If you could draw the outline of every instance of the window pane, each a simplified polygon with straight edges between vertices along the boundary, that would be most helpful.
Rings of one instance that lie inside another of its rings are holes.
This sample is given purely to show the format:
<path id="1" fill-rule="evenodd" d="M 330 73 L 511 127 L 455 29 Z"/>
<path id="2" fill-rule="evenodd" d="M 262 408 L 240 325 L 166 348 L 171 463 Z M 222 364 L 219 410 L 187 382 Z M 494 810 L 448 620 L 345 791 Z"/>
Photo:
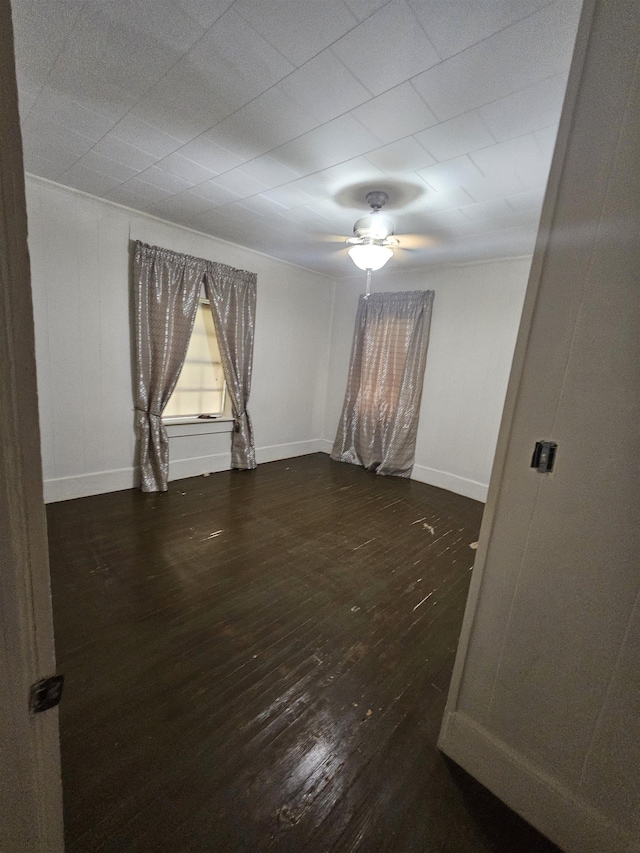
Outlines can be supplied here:
<path id="1" fill-rule="evenodd" d="M 163 417 L 177 417 L 196 416 L 202 414 L 222 414 L 224 398 L 224 378 L 211 310 L 208 304 L 200 304 L 197 310 L 193 331 L 184 365 L 173 393 L 163 413 Z"/>

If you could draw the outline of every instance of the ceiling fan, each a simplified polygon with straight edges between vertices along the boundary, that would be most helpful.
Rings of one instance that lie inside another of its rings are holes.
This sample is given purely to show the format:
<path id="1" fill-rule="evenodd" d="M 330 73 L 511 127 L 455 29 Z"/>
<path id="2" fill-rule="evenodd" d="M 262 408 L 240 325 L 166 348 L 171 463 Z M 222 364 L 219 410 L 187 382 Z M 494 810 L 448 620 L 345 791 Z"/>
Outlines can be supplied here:
<path id="1" fill-rule="evenodd" d="M 366 192 L 366 200 L 371 209 L 370 213 L 356 221 L 353 227 L 353 235 L 344 241 L 350 246 L 348 253 L 355 265 L 366 272 L 366 295 L 370 294 L 371 277 L 372 271 L 381 269 L 394 254 L 394 250 L 398 251 L 417 249 L 433 245 L 434 241 L 432 236 L 413 234 L 403 234 L 398 237 L 394 236 L 394 222 L 382 209 L 389 200 L 388 194 L 381 190 Z"/>
<path id="2" fill-rule="evenodd" d="M 394 236 L 394 225 L 391 219 L 381 211 L 388 200 L 388 193 L 381 191 L 371 191 L 366 194 L 366 200 L 373 212 L 355 221 L 353 229 L 354 236 L 350 237 L 345 241 L 352 247 L 348 250 L 349 256 L 360 269 L 368 271 L 381 269 L 393 255 L 393 248 L 399 246 L 399 242 Z"/>

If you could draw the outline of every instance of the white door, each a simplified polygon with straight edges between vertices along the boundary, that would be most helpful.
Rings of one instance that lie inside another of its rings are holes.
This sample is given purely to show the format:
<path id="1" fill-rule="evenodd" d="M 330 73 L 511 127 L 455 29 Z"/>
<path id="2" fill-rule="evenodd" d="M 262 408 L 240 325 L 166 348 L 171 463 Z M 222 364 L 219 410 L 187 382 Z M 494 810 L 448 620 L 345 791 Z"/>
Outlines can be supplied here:
<path id="1" fill-rule="evenodd" d="M 55 673 L 55 667 L 45 515 L 42 488 L 33 324 L 27 242 L 26 213 L 9 0 L 0 0 L 0 225 L 0 609 L 0 850 L 10 853 L 58 853 L 63 850 L 60 769 L 58 739 L 58 714 L 56 708 L 34 715 L 29 712 L 30 684 Z"/>
<path id="2" fill-rule="evenodd" d="M 440 742 L 441 748 L 560 846 L 576 853 L 617 853 L 640 850 L 640 478 L 640 4 L 635 0 L 589 0 L 585 5 L 533 266 L 462 636 Z M 551 440 L 558 444 L 553 473 L 539 473 L 529 466 L 536 441 Z"/>

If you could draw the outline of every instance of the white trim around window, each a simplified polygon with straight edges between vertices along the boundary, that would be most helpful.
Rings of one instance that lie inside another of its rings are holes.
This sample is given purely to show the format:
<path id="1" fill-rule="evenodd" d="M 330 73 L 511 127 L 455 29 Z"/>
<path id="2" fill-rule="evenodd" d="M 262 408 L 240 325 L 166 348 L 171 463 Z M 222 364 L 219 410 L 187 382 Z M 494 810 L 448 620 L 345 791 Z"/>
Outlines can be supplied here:
<path id="1" fill-rule="evenodd" d="M 220 416 L 221 417 L 202 419 L 197 417 L 173 418 L 163 420 L 169 438 L 180 436 L 189 436 L 206 434 L 225 433 L 231 433 L 233 430 L 234 421 L 232 417 Z"/>

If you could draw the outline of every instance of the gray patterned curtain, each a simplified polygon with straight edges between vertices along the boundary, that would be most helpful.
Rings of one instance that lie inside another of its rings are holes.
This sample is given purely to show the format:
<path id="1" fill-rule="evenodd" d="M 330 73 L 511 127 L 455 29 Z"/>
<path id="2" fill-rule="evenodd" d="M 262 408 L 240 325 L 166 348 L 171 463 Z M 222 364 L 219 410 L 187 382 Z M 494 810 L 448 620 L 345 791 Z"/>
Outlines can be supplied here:
<path id="1" fill-rule="evenodd" d="M 204 271 L 199 260 L 163 249 L 136 242 L 134 258 L 134 282 L 137 372 L 136 405 L 142 492 L 167 491 L 169 455 L 168 437 L 162 422 L 162 413 L 178 380 L 185 358 L 195 318 Z"/>
<path id="2" fill-rule="evenodd" d="M 256 468 L 254 436 L 251 421 L 247 407 L 251 386 L 255 320 L 256 292 L 256 274 L 209 262 L 205 279 L 206 292 L 210 301 L 225 378 L 231 402 L 235 424 L 232 436 L 232 468 L 251 469 Z"/>
<path id="3" fill-rule="evenodd" d="M 383 475 L 410 476 L 414 462 L 416 438 L 434 295 L 433 291 L 420 292 L 378 293 L 360 297 L 344 404 L 331 459 L 359 465 Z"/>
<path id="4" fill-rule="evenodd" d="M 162 413 L 174 389 L 184 362 L 195 319 L 201 288 L 204 282 L 210 298 L 223 364 L 223 368 L 233 406 L 237 432 L 233 436 L 232 467 L 256 467 L 251 426 L 246 407 L 250 386 L 255 310 L 256 276 L 224 265 L 136 242 L 134 255 L 134 298 L 135 306 L 137 381 L 135 408 L 140 446 L 141 489 L 145 492 L 167 491 L 169 465 L 169 442 L 162 420 Z"/>

